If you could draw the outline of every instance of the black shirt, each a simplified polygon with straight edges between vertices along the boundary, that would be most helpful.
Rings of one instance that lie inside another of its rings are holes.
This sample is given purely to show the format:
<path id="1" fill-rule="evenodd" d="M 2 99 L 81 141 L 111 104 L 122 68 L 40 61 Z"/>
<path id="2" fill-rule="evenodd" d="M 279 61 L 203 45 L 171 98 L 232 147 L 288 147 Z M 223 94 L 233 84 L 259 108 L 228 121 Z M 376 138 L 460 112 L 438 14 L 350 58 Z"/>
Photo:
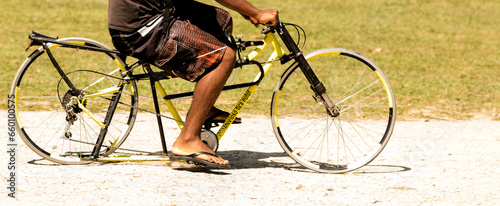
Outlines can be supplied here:
<path id="1" fill-rule="evenodd" d="M 144 26 L 159 15 L 163 15 L 164 9 L 164 0 L 109 0 L 108 9 L 108 28 L 116 30 L 128 32 L 132 32 L 136 31 Z"/>

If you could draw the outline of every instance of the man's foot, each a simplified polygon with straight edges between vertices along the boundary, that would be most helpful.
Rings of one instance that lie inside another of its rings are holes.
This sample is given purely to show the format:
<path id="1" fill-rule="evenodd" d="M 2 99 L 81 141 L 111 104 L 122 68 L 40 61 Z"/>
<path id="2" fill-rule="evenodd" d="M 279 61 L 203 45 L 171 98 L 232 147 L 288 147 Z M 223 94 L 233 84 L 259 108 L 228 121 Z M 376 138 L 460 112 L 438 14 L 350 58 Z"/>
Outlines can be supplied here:
<path id="1" fill-rule="evenodd" d="M 170 155 L 170 160 L 177 160 L 177 161 L 181 160 L 186 161 L 189 163 L 193 163 L 197 165 L 202 165 L 215 168 L 225 169 L 229 169 L 231 165 L 227 164 L 219 164 L 205 160 L 197 158 L 199 156 L 205 155 L 217 158 L 221 157 L 208 152 L 196 152 L 185 156 L 179 155 L 173 155 L 175 154 Z"/>
<path id="2" fill-rule="evenodd" d="M 212 107 L 205 121 L 205 123 L 209 122 L 224 123 L 229 116 L 229 113 L 221 110 L 215 107 Z M 233 122 L 233 124 L 238 124 L 242 122 L 242 120 L 240 117 L 236 117 Z"/>
<path id="3" fill-rule="evenodd" d="M 219 165 L 224 168 L 229 166 L 229 161 L 225 160 L 216 154 L 202 142 L 199 138 L 193 141 L 186 142 L 179 138 L 174 143 L 172 150 L 172 158 L 179 160 L 189 160 L 203 164 L 210 165 L 206 163 L 211 163 L 210 166 Z"/>

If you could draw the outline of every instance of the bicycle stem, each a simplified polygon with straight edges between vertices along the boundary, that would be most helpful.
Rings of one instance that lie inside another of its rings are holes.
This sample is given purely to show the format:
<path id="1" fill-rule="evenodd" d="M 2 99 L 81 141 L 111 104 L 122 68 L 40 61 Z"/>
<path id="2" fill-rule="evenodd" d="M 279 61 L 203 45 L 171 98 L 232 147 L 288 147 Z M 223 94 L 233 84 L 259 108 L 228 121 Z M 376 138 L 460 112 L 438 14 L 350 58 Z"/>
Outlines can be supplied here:
<path id="1" fill-rule="evenodd" d="M 331 98 L 327 95 L 325 86 L 323 84 L 317 77 L 309 64 L 289 33 L 285 27 L 282 21 L 280 21 L 275 29 L 285 45 L 290 52 L 292 57 L 299 65 L 302 71 L 311 85 L 311 89 L 315 92 L 316 96 L 319 97 L 322 102 L 333 117 L 337 117 L 340 112 L 338 107 L 332 102 Z"/>

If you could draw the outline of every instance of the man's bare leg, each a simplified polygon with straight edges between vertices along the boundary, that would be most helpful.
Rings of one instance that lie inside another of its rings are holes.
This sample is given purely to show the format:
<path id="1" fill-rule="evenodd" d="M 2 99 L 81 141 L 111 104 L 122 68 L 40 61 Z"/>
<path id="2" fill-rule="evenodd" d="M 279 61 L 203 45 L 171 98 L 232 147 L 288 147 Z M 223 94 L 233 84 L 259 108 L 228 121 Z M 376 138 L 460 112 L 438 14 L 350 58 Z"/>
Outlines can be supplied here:
<path id="1" fill-rule="evenodd" d="M 217 99 L 229 76 L 234 66 L 235 60 L 235 54 L 233 50 L 228 47 L 222 60 L 222 61 L 216 69 L 207 74 L 198 81 L 194 91 L 192 103 L 190 109 L 186 118 L 186 122 L 182 131 L 177 139 L 173 144 L 172 153 L 176 155 L 188 155 L 197 152 L 208 152 L 213 154 L 214 152 L 203 143 L 200 138 L 201 129 L 206 117 Z M 219 164 L 226 165 L 230 162 L 221 158 L 207 155 L 202 155 L 195 157 Z"/>

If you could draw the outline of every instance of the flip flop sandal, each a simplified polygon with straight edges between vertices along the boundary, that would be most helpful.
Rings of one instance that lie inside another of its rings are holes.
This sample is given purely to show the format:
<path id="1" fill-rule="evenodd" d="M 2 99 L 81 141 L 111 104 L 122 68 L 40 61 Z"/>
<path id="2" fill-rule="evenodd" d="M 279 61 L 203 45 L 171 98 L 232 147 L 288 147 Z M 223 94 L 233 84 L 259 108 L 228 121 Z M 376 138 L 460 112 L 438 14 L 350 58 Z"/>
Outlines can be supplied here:
<path id="1" fill-rule="evenodd" d="M 202 155 L 207 155 L 216 157 L 220 157 L 216 155 L 208 152 L 196 152 L 185 156 L 172 154 L 169 156 L 170 160 L 179 161 L 185 161 L 190 164 L 200 165 L 213 168 L 222 169 L 230 169 L 230 165 L 223 165 L 212 162 L 197 158 L 194 157 Z"/>

